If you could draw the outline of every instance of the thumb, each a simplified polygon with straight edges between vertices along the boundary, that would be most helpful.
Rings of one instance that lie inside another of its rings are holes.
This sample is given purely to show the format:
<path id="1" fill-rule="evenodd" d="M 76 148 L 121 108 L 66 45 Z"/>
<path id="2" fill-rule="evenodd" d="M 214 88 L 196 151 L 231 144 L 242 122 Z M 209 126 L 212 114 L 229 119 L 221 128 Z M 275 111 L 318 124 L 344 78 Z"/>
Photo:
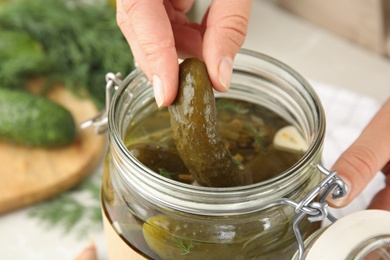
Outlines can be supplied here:
<path id="1" fill-rule="evenodd" d="M 382 170 L 383 173 L 386 177 L 385 182 L 386 186 L 374 196 L 368 208 L 371 209 L 380 209 L 390 211 L 390 160 Z"/>
<path id="2" fill-rule="evenodd" d="M 386 178 L 385 181 L 386 185 L 383 189 L 379 191 L 371 201 L 370 205 L 367 207 L 370 209 L 381 209 L 390 211 L 390 161 L 385 165 L 387 166 L 383 167 L 382 171 Z"/>
<path id="3" fill-rule="evenodd" d="M 327 201 L 333 206 L 340 207 L 348 204 L 363 191 L 366 186 L 371 180 L 387 163 L 390 159 L 390 98 L 382 107 L 363 131 L 357 140 L 341 155 L 332 168 L 337 171 L 340 177 L 346 184 L 349 190 L 347 196 L 339 199 Z"/>
<path id="4" fill-rule="evenodd" d="M 214 0 L 211 5 L 207 15 L 206 28 L 203 44 L 203 57 L 207 67 L 211 82 L 212 82 L 215 89 L 219 91 L 227 91 L 230 85 L 232 74 L 232 67 L 234 58 L 237 53 L 243 44 L 246 36 L 249 20 L 250 12 L 252 1 L 250 0 L 233 0 L 229 1 L 221 0 Z"/>

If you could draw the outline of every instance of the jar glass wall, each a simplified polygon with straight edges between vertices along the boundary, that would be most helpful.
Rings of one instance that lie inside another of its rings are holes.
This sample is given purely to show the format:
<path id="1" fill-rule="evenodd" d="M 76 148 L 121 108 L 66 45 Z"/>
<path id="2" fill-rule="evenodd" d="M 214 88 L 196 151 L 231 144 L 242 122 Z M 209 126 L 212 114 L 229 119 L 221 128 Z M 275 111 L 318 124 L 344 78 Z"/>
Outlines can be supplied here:
<path id="1" fill-rule="evenodd" d="M 295 215 L 294 208 L 284 205 L 268 207 L 279 199 L 286 198 L 298 202 L 319 183 L 321 176 L 317 168 L 321 158 L 325 127 L 324 113 L 320 101 L 307 81 L 290 67 L 268 56 L 242 49 L 235 59 L 231 89 L 225 93 L 215 93 L 216 98 L 230 98 L 261 105 L 275 112 L 297 128 L 309 145 L 308 149 L 296 163 L 275 177 L 251 185 L 228 188 L 213 188 L 196 186 L 178 182 L 164 177 L 143 165 L 128 151 L 125 139 L 126 133 L 139 124 L 158 109 L 155 104 L 152 88 L 143 74 L 138 69 L 129 75 L 115 94 L 110 107 L 108 120 L 110 145 L 106 160 L 102 193 L 102 203 L 105 216 L 118 235 L 130 248 L 146 258 L 159 259 L 290 259 L 297 249 L 296 239 L 292 230 L 292 222 Z M 319 227 L 303 220 L 300 225 L 301 234 L 306 237 Z M 162 128 L 169 127 L 169 122 L 163 121 L 156 125 Z"/>

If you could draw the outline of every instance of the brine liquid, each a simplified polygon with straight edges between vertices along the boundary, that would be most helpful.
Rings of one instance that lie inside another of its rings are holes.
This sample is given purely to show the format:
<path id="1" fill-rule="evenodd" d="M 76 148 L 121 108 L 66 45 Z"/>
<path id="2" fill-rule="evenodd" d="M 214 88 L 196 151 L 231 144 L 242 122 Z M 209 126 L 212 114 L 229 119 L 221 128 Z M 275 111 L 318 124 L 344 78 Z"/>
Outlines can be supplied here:
<path id="1" fill-rule="evenodd" d="M 103 179 L 102 198 L 104 213 L 113 227 L 122 239 L 134 250 L 144 257 L 157 260 L 180 259 L 222 260 L 231 259 L 291 259 L 297 248 L 296 240 L 292 230 L 292 220 L 295 215 L 293 207 L 281 206 L 243 216 L 211 217 L 176 213 L 147 203 L 134 194 L 127 196 L 117 192 L 117 188 L 110 176 L 116 174 L 114 169 L 109 169 L 111 155 L 108 155 Z M 277 130 L 289 124 L 288 122 L 268 109 L 241 101 L 222 99 L 217 99 L 218 118 L 222 133 L 226 140 L 226 145 L 237 162 L 251 166 L 254 182 L 260 182 L 276 176 L 290 167 L 303 155 L 299 153 L 291 153 L 275 149 L 272 144 L 273 137 Z M 191 184 L 193 180 L 178 156 L 171 133 L 168 110 L 162 109 L 156 111 L 146 118 L 131 127 L 126 136 L 125 143 L 137 158 L 145 165 L 167 178 Z M 304 238 L 319 227 L 302 220 L 300 228 Z M 307 193 L 312 187 L 302 186 L 301 194 Z"/>
<path id="2" fill-rule="evenodd" d="M 219 125 L 221 133 L 226 141 L 226 146 L 236 162 L 247 166 L 251 169 L 253 182 L 256 183 L 269 179 L 281 173 L 290 167 L 300 159 L 302 155 L 301 151 L 291 152 L 276 149 L 273 145 L 273 139 L 276 132 L 281 128 L 290 124 L 290 123 L 270 110 L 258 105 L 238 100 L 224 99 L 217 99 L 216 102 Z M 191 183 L 193 180 L 177 152 L 170 127 L 168 109 L 162 109 L 155 112 L 136 125 L 133 125 L 127 134 L 125 141 L 130 151 L 136 157 L 145 165 L 156 172 L 168 178 L 187 183 Z"/>

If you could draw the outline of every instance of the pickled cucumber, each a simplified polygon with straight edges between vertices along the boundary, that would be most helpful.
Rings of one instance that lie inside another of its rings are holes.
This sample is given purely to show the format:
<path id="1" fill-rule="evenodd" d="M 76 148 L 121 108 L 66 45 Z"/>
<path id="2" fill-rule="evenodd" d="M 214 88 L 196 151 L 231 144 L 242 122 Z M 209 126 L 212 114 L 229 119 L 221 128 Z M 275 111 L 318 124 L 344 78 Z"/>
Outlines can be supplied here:
<path id="1" fill-rule="evenodd" d="M 142 231 L 148 246 L 164 260 L 182 260 L 180 259 L 191 260 L 208 259 L 219 260 L 230 259 L 238 253 L 243 256 L 234 259 L 244 260 L 246 251 L 243 246 L 249 239 L 258 234 L 251 229 L 252 234 L 245 238 L 240 237 L 241 233 L 232 226 L 228 227 L 210 224 L 211 225 L 205 225 L 172 219 L 164 215 L 158 215 L 148 219 L 146 223 L 144 223 Z"/>
<path id="2" fill-rule="evenodd" d="M 266 213 L 263 217 L 273 220 L 267 223 L 273 227 L 270 228 L 257 218 L 248 217 L 245 221 L 237 222 L 237 219 L 225 217 L 221 218 L 213 218 L 207 219 L 194 217 L 191 219 L 169 217 L 161 214 L 150 217 L 143 225 L 142 229 L 143 235 L 148 246 L 163 260 L 196 260 L 201 259 L 220 260 L 233 259 L 237 260 L 258 259 L 290 259 L 291 253 L 284 251 L 286 247 L 293 251 L 296 250 L 295 237 L 290 227 L 293 215 L 289 219 L 282 213 L 286 211 L 281 209 Z M 305 228 L 312 226 L 306 222 Z M 282 240 L 285 246 L 281 245 Z M 272 257 L 276 254 L 278 257 Z"/>
<path id="3" fill-rule="evenodd" d="M 251 174 L 249 168 L 233 160 L 219 129 L 217 118 L 214 95 L 211 82 L 209 78 L 205 64 L 197 58 L 190 58 L 185 60 L 180 64 L 179 75 L 179 88 L 177 96 L 173 104 L 168 107 L 173 135 L 179 154 L 193 177 L 199 185 L 213 187 L 228 187 L 246 185 L 252 183 Z"/>

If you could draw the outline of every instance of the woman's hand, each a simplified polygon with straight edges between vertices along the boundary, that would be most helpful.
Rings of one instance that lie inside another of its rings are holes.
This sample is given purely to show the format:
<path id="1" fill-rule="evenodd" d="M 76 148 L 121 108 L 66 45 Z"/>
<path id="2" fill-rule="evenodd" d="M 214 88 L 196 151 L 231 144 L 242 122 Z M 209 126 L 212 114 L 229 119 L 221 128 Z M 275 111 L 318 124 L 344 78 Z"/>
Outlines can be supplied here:
<path id="1" fill-rule="evenodd" d="M 371 202 L 368 208 L 390 210 L 390 98 L 386 102 L 363 131 L 359 137 L 340 157 L 336 162 L 333 168 L 345 182 L 349 190 L 349 192 L 345 198 L 329 201 L 330 204 L 337 207 L 341 207 L 346 205 L 359 195 L 376 174 L 380 171 L 386 176 L 386 187 L 382 190 L 378 192 Z"/>
<path id="2" fill-rule="evenodd" d="M 227 91 L 230 85 L 232 73 L 232 64 L 235 56 L 245 40 L 252 1 L 248 0 L 213 0 L 201 24 L 190 23 L 185 14 L 191 7 L 195 0 L 117 0 L 117 22 L 124 35 L 129 43 L 137 64 L 141 68 L 153 85 L 157 106 L 166 106 L 171 104 L 176 97 L 178 85 L 178 58 L 197 57 L 205 61 L 213 87 L 219 91 Z"/>

